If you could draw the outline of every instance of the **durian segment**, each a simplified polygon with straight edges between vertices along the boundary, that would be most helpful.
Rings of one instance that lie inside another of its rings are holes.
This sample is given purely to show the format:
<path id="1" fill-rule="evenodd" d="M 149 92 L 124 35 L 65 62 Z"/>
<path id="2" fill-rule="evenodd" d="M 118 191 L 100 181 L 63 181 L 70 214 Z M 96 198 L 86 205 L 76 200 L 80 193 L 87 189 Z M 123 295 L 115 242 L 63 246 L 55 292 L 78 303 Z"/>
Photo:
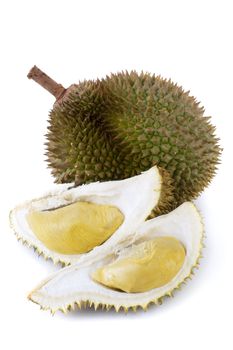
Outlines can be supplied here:
<path id="1" fill-rule="evenodd" d="M 87 202 L 77 202 L 67 206 L 52 210 L 46 211 L 32 211 L 28 213 L 27 218 L 30 228 L 44 245 L 51 250 L 64 254 L 78 254 L 85 253 L 107 240 L 119 227 L 125 218 L 118 208 L 111 206 L 98 204 Z"/>
<path id="2" fill-rule="evenodd" d="M 176 238 L 167 236 L 168 237 L 159 237 L 140 243 L 129 248 L 128 254 L 126 257 L 120 258 L 107 265 L 97 269 L 92 275 L 92 278 L 96 281 L 108 287 L 124 291 L 130 293 L 145 292 L 155 288 L 161 287 L 171 281 L 182 267 L 185 257 L 185 251 L 184 247 Z"/>
<path id="3" fill-rule="evenodd" d="M 51 258 L 55 263 L 60 262 L 67 264 L 74 263 L 87 257 L 98 258 L 101 254 L 105 254 L 114 249 L 114 247 L 122 242 L 131 240 L 136 229 L 149 215 L 158 202 L 160 197 L 162 180 L 158 168 L 155 166 L 150 169 L 137 176 L 124 180 L 93 183 L 72 188 L 72 184 L 64 184 L 56 185 L 55 189 L 42 197 L 23 204 L 12 210 L 10 214 L 10 223 L 18 238 L 30 246 L 32 246 L 41 254 L 47 258 Z M 30 228 L 27 219 L 28 212 L 50 210 L 56 208 L 73 204 L 78 201 L 116 207 L 122 213 L 124 220 L 114 234 L 102 244 L 97 246 L 88 253 L 80 254 L 64 254 L 55 252 L 44 245 Z"/>
<path id="4" fill-rule="evenodd" d="M 186 254 L 184 262 L 181 268 L 173 279 L 163 286 L 145 292 L 135 293 L 128 293 L 108 288 L 99 283 L 95 282 L 92 277 L 93 273 L 98 269 L 112 262 L 118 258 L 122 258 L 128 256 L 131 243 L 127 248 L 127 243 L 123 246 L 116 245 L 115 250 L 110 252 L 98 260 L 94 259 L 90 256 L 79 264 L 74 264 L 59 271 L 46 279 L 30 293 L 29 299 L 38 304 L 44 309 L 49 309 L 53 313 L 58 310 L 67 310 L 75 305 L 80 308 L 87 303 L 90 305 L 106 307 L 107 310 L 113 306 L 117 312 L 121 308 L 127 311 L 131 307 L 134 311 L 139 307 L 146 309 L 150 303 L 160 304 L 165 296 L 172 296 L 173 291 L 181 286 L 181 284 L 189 278 L 193 272 L 199 261 L 203 244 L 204 229 L 201 217 L 195 206 L 191 202 L 186 202 L 170 213 L 147 221 L 142 224 L 135 231 L 133 244 L 137 244 L 160 237 L 172 236 L 181 242 L 185 249 Z"/>

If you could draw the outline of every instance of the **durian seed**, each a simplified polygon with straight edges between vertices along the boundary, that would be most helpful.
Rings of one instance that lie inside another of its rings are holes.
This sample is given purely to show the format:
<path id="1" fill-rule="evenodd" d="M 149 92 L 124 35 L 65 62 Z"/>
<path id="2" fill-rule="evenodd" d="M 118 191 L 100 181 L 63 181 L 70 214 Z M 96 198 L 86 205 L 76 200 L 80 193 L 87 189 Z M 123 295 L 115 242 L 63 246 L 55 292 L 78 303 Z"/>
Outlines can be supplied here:
<path id="1" fill-rule="evenodd" d="M 92 278 L 96 281 L 108 287 L 130 293 L 135 293 L 148 291 L 152 289 L 161 287 L 171 281 L 177 274 L 181 268 L 184 262 L 186 253 L 183 245 L 176 238 L 168 236 L 162 236 L 154 238 L 156 239 L 143 242 L 131 247 L 124 257 L 120 257 L 113 262 L 94 271 Z"/>
<path id="2" fill-rule="evenodd" d="M 124 216 L 120 210 L 116 207 L 108 205 L 97 204 L 89 202 L 77 202 L 67 206 L 52 210 L 46 211 L 32 211 L 28 213 L 27 220 L 30 228 L 41 242 L 49 249 L 62 254 L 80 254 L 88 252 L 96 246 L 100 245 L 114 233 L 124 221 Z"/>

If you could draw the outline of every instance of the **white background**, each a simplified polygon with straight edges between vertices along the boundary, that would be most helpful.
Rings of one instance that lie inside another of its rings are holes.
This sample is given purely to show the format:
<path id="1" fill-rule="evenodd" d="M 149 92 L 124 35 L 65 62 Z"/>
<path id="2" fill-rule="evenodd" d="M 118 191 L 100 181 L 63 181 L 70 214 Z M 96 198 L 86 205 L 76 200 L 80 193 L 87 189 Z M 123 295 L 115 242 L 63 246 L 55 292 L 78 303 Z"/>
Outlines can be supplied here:
<path id="1" fill-rule="evenodd" d="M 1 271 L 0 278 L 1 328 L 0 349 L 87 349 L 204 349 L 233 349 L 232 335 L 233 292 L 232 277 L 233 266 L 232 183 L 232 100 L 233 65 L 232 44 L 233 22 L 232 1 L 146 1 L 101 1 L 57 1 L 2 1 L 0 7 L 0 56 L 1 166 L 0 255 Z M 194 279 L 171 299 L 167 299 L 161 307 L 150 307 L 148 312 L 141 311 L 128 314 L 88 310 L 64 315 L 58 312 L 54 317 L 26 299 L 27 294 L 40 280 L 59 268 L 40 258 L 32 251 L 18 243 L 8 226 L 8 211 L 17 204 L 41 194 L 53 185 L 53 180 L 45 164 L 44 146 L 48 112 L 54 101 L 53 97 L 26 77 L 28 70 L 36 64 L 66 87 L 85 78 L 92 79 L 125 69 L 132 69 L 148 71 L 170 78 L 188 90 L 202 102 L 206 109 L 206 115 L 211 115 L 224 151 L 218 173 L 211 185 L 196 202 L 204 217 L 207 239 L 201 266 Z"/>

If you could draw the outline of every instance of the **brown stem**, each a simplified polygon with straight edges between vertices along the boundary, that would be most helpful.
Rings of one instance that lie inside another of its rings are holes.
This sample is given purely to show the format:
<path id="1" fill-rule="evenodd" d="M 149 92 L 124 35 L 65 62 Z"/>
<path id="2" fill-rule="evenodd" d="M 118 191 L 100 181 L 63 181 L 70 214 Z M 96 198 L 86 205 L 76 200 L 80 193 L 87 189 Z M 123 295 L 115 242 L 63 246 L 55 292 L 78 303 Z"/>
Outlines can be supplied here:
<path id="1" fill-rule="evenodd" d="M 33 67 L 32 67 L 27 76 L 30 79 L 32 79 L 39 84 L 53 95 L 56 99 L 57 100 L 63 96 L 65 94 L 66 90 L 61 84 L 59 84 L 52 79 L 42 71 L 36 66 L 35 66 Z"/>

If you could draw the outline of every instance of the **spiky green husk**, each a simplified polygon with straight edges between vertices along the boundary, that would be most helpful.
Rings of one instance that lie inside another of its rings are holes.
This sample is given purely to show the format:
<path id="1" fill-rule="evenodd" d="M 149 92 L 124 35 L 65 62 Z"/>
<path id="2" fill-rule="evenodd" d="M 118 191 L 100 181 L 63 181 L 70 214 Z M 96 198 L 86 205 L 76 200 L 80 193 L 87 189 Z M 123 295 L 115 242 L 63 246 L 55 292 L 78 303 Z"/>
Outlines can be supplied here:
<path id="1" fill-rule="evenodd" d="M 50 114 L 49 124 L 47 137 L 48 139 L 47 145 L 48 153 L 47 151 L 49 166 L 53 168 L 52 173 L 56 177 L 56 182 L 61 183 L 71 182 L 75 181 L 77 185 L 85 183 L 99 181 L 114 180 L 119 178 L 123 167 L 116 148 L 111 142 L 103 131 L 101 124 L 101 118 L 104 108 L 104 101 L 101 95 L 101 84 L 99 81 L 95 82 L 88 81 L 79 84 L 69 95 L 62 104 L 56 105 Z"/>
<path id="2" fill-rule="evenodd" d="M 174 207 L 175 196 L 174 195 L 175 190 L 174 186 L 174 182 L 170 175 L 165 169 L 161 168 L 159 168 L 159 170 L 162 180 L 161 190 L 160 197 L 159 201 L 157 205 L 152 211 L 148 219 L 150 219 L 162 214 L 169 213 Z"/>
<path id="3" fill-rule="evenodd" d="M 57 182 L 67 182 L 75 180 L 77 184 L 98 181 L 121 179 L 133 176 L 149 168 L 155 164 L 167 171 L 173 179 L 175 189 L 173 204 L 164 205 L 164 209 L 160 213 L 167 212 L 182 203 L 196 198 L 210 182 L 215 173 L 221 151 L 214 133 L 215 129 L 210 123 L 208 118 L 203 116 L 204 110 L 197 101 L 180 87 L 168 80 L 142 73 L 138 74 L 133 71 L 119 73 L 106 78 L 101 81 L 80 83 L 69 95 L 65 101 L 54 108 L 50 115 L 50 123 L 48 136 L 48 160 Z"/>

